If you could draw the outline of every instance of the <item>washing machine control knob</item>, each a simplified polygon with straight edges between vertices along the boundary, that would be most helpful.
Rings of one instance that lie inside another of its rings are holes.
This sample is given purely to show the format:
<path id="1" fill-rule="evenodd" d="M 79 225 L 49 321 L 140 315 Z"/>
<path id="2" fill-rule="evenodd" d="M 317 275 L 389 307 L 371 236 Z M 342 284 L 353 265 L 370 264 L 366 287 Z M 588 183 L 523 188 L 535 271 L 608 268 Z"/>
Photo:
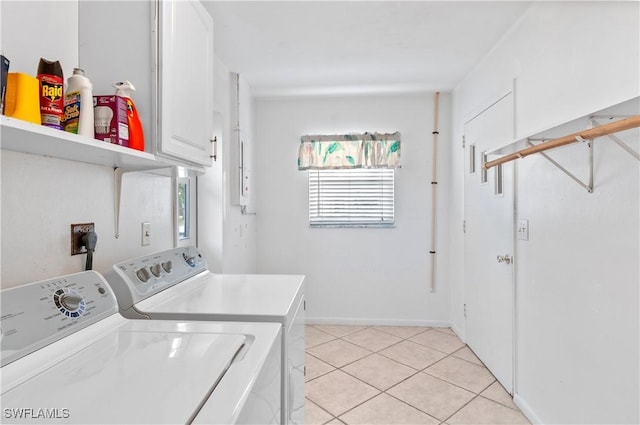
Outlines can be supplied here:
<path id="1" fill-rule="evenodd" d="M 171 273 L 173 268 L 172 262 L 171 261 L 167 261 L 167 262 L 162 263 L 162 267 L 166 273 Z"/>
<path id="2" fill-rule="evenodd" d="M 183 253 L 183 257 L 186 262 L 189 266 L 194 267 L 196 266 L 196 260 L 194 256 L 190 256 L 186 253 Z"/>
<path id="3" fill-rule="evenodd" d="M 59 300 L 61 305 L 65 308 L 70 311 L 75 311 L 79 309 L 80 305 L 83 300 L 82 295 L 70 293 L 66 293 L 61 295 Z"/>
<path id="4" fill-rule="evenodd" d="M 142 283 L 146 283 L 150 278 L 151 277 L 149 272 L 146 268 L 142 268 L 137 271 L 136 270 L 136 275 L 138 278 Z"/>
<path id="5" fill-rule="evenodd" d="M 150 266 L 150 270 L 153 275 L 157 277 L 160 277 L 162 270 L 161 266 L 159 263 L 153 264 L 155 265 Z"/>

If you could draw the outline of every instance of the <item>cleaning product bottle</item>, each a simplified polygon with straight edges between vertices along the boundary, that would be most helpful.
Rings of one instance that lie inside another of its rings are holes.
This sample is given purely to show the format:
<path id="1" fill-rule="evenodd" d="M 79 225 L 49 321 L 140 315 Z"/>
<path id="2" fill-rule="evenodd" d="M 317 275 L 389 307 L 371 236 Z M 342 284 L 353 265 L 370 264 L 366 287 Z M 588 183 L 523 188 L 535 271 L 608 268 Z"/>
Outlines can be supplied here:
<path id="1" fill-rule="evenodd" d="M 132 83 L 128 81 L 115 83 L 116 95 L 125 99 L 127 104 L 127 109 L 129 132 L 129 147 L 139 150 L 144 151 L 144 137 L 143 128 L 136 108 L 131 98 L 131 92 L 136 90 Z"/>
<path id="2" fill-rule="evenodd" d="M 64 106 L 63 89 L 64 81 L 62 68 L 59 61 L 51 61 L 41 58 L 38 65 L 37 78 L 40 82 L 40 109 L 42 125 L 54 128 L 61 129 L 64 119 L 64 114 L 63 110 Z"/>
<path id="3" fill-rule="evenodd" d="M 84 74 L 84 69 L 74 68 L 73 74 L 68 80 L 67 90 L 65 96 L 65 103 L 64 114 L 65 118 L 64 125 L 64 130 L 73 133 L 88 137 L 93 138 L 94 134 L 94 115 L 93 106 L 92 85 L 90 81 Z"/>

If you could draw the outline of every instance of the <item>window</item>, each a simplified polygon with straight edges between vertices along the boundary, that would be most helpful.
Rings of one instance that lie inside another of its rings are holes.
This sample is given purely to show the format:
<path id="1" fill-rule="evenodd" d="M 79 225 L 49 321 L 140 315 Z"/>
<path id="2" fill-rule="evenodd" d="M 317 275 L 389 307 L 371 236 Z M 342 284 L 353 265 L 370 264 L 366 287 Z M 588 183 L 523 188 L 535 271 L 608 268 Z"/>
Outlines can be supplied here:
<path id="1" fill-rule="evenodd" d="M 195 179 L 189 176 L 190 173 L 188 169 L 183 167 L 177 167 L 174 179 L 174 239 L 175 246 L 186 246 L 195 242 L 191 238 L 197 234 L 196 225 L 196 201 L 197 191 Z"/>
<path id="2" fill-rule="evenodd" d="M 333 226 L 356 227 L 374 226 L 389 227 L 394 224 L 394 168 L 355 168 L 353 169 L 337 169 L 309 170 L 309 222 L 311 227 L 322 227 Z"/>
<path id="3" fill-rule="evenodd" d="M 179 178 L 177 184 L 177 214 L 178 240 L 189 239 L 190 235 L 190 198 L 189 183 L 188 179 Z"/>

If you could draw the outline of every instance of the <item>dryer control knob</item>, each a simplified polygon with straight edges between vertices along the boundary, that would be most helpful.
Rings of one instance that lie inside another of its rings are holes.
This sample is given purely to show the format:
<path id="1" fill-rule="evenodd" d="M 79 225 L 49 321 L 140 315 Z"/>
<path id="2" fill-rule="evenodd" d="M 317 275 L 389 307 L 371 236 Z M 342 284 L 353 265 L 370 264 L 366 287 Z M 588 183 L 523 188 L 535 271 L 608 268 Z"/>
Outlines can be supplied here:
<path id="1" fill-rule="evenodd" d="M 167 262 L 162 263 L 162 267 L 166 273 L 171 273 L 172 271 L 173 266 L 171 261 L 167 261 Z"/>
<path id="2" fill-rule="evenodd" d="M 82 296 L 75 294 L 66 293 L 60 296 L 60 304 L 68 310 L 71 311 L 75 311 L 79 309 L 80 305 L 83 300 Z"/>
<path id="3" fill-rule="evenodd" d="M 196 266 L 196 261 L 194 256 L 189 256 L 185 253 L 183 253 L 183 257 L 186 262 L 189 266 L 194 267 Z"/>
<path id="4" fill-rule="evenodd" d="M 138 278 L 142 283 L 146 283 L 150 278 L 151 277 L 148 270 L 145 268 L 140 268 L 136 273 L 136 275 Z"/>
<path id="5" fill-rule="evenodd" d="M 162 270 L 161 265 L 157 263 L 151 266 L 150 265 L 150 270 L 153 275 L 157 277 L 160 277 Z"/>

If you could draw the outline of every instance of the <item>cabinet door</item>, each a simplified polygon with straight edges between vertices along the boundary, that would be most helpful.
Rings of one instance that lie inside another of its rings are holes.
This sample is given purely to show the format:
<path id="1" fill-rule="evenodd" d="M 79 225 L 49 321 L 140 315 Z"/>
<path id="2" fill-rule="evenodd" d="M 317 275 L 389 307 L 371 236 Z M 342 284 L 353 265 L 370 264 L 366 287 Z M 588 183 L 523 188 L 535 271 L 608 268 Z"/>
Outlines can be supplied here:
<path id="1" fill-rule="evenodd" d="M 158 132 L 157 149 L 159 154 L 192 163 L 211 166 L 210 154 L 213 125 L 213 20 L 199 1 L 164 0 L 159 2 L 159 37 L 158 56 L 159 86 L 157 91 L 158 101 Z"/>

